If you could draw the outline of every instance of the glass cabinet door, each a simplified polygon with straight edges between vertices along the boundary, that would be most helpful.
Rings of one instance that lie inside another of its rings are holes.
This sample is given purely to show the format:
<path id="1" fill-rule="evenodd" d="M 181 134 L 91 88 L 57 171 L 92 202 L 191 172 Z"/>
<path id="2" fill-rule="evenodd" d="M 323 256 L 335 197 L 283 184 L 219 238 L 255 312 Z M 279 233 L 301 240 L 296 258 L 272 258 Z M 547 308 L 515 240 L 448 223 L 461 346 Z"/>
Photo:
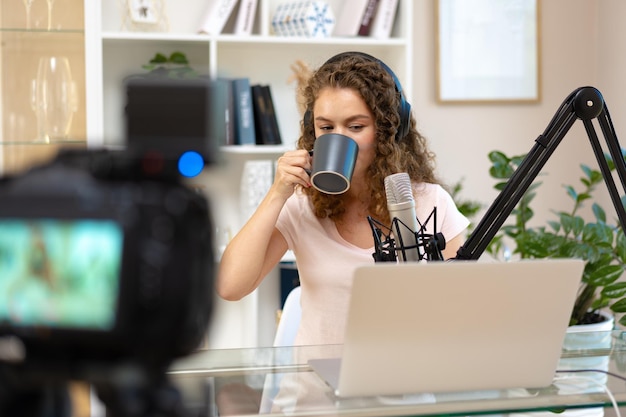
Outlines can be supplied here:
<path id="1" fill-rule="evenodd" d="M 0 0 L 0 115 L 0 174 L 14 173 L 47 160 L 54 156 L 62 146 L 84 146 L 86 135 L 85 86 L 85 45 L 83 0 Z"/>

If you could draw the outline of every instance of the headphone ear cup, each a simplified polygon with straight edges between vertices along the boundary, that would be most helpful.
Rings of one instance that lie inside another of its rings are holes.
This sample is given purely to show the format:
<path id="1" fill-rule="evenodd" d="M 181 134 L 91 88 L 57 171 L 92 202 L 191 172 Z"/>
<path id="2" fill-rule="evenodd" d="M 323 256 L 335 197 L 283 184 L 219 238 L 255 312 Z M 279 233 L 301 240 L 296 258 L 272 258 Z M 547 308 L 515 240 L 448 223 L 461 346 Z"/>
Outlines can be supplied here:
<path id="1" fill-rule="evenodd" d="M 400 122 L 397 133 L 396 137 L 396 141 L 399 141 L 408 135 L 410 128 L 410 123 L 411 107 L 410 103 L 405 100 L 403 94 L 401 94 L 401 101 L 399 109 Z"/>

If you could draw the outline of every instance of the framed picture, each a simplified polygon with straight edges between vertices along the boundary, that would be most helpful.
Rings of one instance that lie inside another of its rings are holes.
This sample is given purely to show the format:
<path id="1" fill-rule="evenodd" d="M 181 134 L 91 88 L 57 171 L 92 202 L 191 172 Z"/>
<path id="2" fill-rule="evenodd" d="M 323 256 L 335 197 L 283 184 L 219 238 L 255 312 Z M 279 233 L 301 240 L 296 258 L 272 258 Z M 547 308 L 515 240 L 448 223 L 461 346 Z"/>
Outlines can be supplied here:
<path id="1" fill-rule="evenodd" d="M 540 98 L 539 0 L 516 0 L 512 1 L 492 0 L 436 0 L 436 52 L 437 100 L 441 103 L 539 102 Z"/>
<path id="2" fill-rule="evenodd" d="M 126 28 L 132 30 L 143 30 L 162 31 L 168 29 L 168 22 L 163 2 L 165 0 L 120 0 L 124 2 L 125 15 L 123 25 Z"/>
<path id="3" fill-rule="evenodd" d="M 159 11 L 158 11 L 154 0 L 129 0 L 128 3 L 130 17 L 133 22 L 139 23 L 143 23 L 154 24 L 158 23 L 159 17 Z"/>

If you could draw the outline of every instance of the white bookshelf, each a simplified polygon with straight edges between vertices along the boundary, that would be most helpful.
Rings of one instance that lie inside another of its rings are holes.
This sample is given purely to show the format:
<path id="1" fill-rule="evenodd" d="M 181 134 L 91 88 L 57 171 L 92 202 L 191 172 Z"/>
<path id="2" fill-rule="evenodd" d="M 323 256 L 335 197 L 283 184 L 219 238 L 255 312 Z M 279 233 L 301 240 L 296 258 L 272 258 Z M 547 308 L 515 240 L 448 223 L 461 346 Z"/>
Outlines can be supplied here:
<path id="1" fill-rule="evenodd" d="M 295 85 L 286 84 L 291 72 L 290 65 L 300 58 L 315 68 L 336 53 L 348 50 L 360 50 L 376 56 L 392 67 L 402 83 L 407 95 L 412 91 L 413 55 L 413 39 L 412 28 L 413 0 L 400 0 L 392 38 L 380 40 L 365 37 L 312 39 L 274 36 L 271 29 L 271 16 L 280 0 L 259 0 L 253 34 L 245 37 L 226 34 L 211 36 L 197 33 L 207 0 L 162 0 L 169 23 L 169 30 L 157 32 L 122 30 L 124 0 L 96 2 L 85 0 L 85 20 L 87 107 L 87 130 L 90 145 L 119 146 L 123 144 L 123 101 L 122 80 L 129 75 L 143 72 L 141 67 L 157 52 L 168 54 L 174 51 L 184 51 L 194 69 L 211 77 L 249 77 L 252 83 L 263 83 L 271 86 L 283 142 L 282 146 L 235 146 L 222 148 L 222 163 L 210 169 L 198 180 L 211 197 L 216 225 L 226 225 L 234 234 L 246 220 L 238 217 L 239 193 L 243 163 L 250 159 L 275 159 L 292 146 L 298 138 L 300 117 L 295 100 Z M 271 343 L 275 326 L 274 314 L 279 302 L 279 289 L 278 271 L 274 271 L 256 292 L 237 303 L 218 301 L 209 342 L 209 347 L 248 347 Z M 342 0 L 330 0 L 331 7 L 336 11 L 341 4 Z"/>

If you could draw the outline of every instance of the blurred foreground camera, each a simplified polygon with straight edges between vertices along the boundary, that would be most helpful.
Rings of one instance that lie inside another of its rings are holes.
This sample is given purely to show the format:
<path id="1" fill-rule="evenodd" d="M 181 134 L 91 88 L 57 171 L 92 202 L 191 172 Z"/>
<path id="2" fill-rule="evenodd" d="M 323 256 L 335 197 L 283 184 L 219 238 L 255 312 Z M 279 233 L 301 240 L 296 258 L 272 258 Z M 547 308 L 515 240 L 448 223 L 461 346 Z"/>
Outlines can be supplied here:
<path id="1" fill-rule="evenodd" d="M 183 177 L 215 160 L 210 125 L 212 95 L 209 81 L 137 79 L 127 82 L 127 149 L 122 151 L 98 150 L 61 152 L 54 161 L 17 176 L 0 178 L 0 364 L 0 415 L 66 415 L 64 386 L 70 379 L 91 382 L 108 408 L 107 416 L 150 415 L 155 409 L 162 415 L 180 415 L 164 373 L 173 360 L 198 348 L 207 332 L 212 306 L 214 269 L 211 216 L 206 198 L 184 184 Z"/>

